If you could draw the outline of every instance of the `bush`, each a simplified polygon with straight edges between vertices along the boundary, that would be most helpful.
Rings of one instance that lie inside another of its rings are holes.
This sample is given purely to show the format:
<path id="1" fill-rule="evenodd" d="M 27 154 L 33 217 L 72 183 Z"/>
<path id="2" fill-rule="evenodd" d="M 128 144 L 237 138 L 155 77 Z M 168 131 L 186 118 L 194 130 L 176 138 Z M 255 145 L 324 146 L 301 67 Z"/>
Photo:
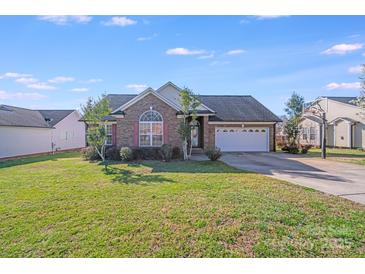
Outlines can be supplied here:
<path id="1" fill-rule="evenodd" d="M 94 147 L 89 146 L 89 147 L 84 148 L 81 150 L 82 156 L 85 160 L 94 161 L 101 160 L 100 156 L 99 155 L 94 148 Z"/>
<path id="2" fill-rule="evenodd" d="M 307 153 L 312 147 L 312 145 L 302 145 L 301 148 L 301 153 L 303 154 L 307 154 Z"/>
<path id="3" fill-rule="evenodd" d="M 296 146 L 292 146 L 286 145 L 282 147 L 281 150 L 288 153 L 295 154 L 299 153 L 299 148 Z"/>
<path id="4" fill-rule="evenodd" d="M 132 151 L 133 156 L 135 160 L 160 160 L 162 159 L 161 154 L 161 149 L 156 147 L 157 148 L 134 148 Z"/>
<path id="5" fill-rule="evenodd" d="M 215 161 L 219 159 L 222 155 L 220 148 L 214 147 L 210 147 L 212 148 L 208 148 L 205 152 L 205 153 L 207 156 L 211 161 Z"/>
<path id="6" fill-rule="evenodd" d="M 173 147 L 172 150 L 172 158 L 175 159 L 180 159 L 182 157 L 180 148 L 178 147 Z"/>
<path id="7" fill-rule="evenodd" d="M 160 149 L 160 153 L 163 160 L 164 161 L 169 162 L 171 160 L 172 156 L 172 146 L 169 144 L 163 144 Z"/>
<path id="8" fill-rule="evenodd" d="M 111 146 L 106 148 L 106 153 L 105 151 L 106 159 L 109 160 L 120 161 L 121 157 L 120 159 L 120 150 L 115 146 Z"/>
<path id="9" fill-rule="evenodd" d="M 120 159 L 124 161 L 129 161 L 133 160 L 133 152 L 131 148 L 127 147 L 122 147 L 120 150 Z"/>

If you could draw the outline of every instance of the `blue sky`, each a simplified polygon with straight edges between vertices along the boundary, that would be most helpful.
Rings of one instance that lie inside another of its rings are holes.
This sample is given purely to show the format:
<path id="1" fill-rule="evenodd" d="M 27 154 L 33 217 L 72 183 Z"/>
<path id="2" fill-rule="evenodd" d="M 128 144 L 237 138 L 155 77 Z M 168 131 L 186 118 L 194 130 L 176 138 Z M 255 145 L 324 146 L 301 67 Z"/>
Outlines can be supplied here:
<path id="1" fill-rule="evenodd" d="M 138 93 L 147 86 L 157 88 L 166 82 L 171 81 L 182 87 L 186 86 L 199 94 L 251 94 L 278 115 L 283 114 L 284 103 L 293 91 L 303 95 L 307 101 L 321 95 L 344 96 L 356 96 L 359 92 L 359 65 L 365 63 L 365 16 L 294 16 L 272 17 L 236 16 L 80 16 L 73 17 L 37 16 L 0 16 L 0 103 L 32 108 L 77 108 L 90 96 L 97 96 L 103 93 Z"/>

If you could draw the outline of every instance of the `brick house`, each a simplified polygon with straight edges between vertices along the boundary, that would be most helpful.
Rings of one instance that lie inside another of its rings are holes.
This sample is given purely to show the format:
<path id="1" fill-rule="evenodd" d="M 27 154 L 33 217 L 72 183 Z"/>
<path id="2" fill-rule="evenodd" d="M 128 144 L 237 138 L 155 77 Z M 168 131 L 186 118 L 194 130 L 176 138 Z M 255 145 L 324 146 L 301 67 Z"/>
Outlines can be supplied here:
<path id="1" fill-rule="evenodd" d="M 281 120 L 251 96 L 209 95 L 203 95 L 198 97 L 201 104 L 198 109 L 198 117 L 191 131 L 191 141 L 196 149 L 205 149 L 210 146 L 220 147 L 222 151 L 275 151 L 275 124 Z M 134 147 L 158 147 L 166 143 L 173 146 L 182 147 L 178 129 L 182 120 L 179 93 L 181 89 L 172 83 L 168 82 L 156 90 L 149 88 L 137 95 L 125 94 L 111 94 L 107 95 L 112 111 L 110 115 L 104 118 L 108 121 L 107 129 L 108 135 L 107 143 L 110 145 Z"/>

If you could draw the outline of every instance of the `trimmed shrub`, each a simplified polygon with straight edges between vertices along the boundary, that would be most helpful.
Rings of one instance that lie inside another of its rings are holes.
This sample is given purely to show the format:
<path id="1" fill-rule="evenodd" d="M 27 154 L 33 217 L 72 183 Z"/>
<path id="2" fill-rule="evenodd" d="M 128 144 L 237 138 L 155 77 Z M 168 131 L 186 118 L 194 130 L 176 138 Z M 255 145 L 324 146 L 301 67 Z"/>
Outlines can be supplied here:
<path id="1" fill-rule="evenodd" d="M 121 157 L 120 159 L 120 150 L 115 146 L 111 146 L 107 147 L 105 152 L 106 158 L 107 160 L 120 161 Z"/>
<path id="2" fill-rule="evenodd" d="M 169 162 L 171 160 L 172 156 L 172 146 L 169 144 L 163 144 L 160 149 L 160 153 L 163 161 Z"/>
<path id="3" fill-rule="evenodd" d="M 301 151 L 299 151 L 303 154 L 307 154 L 307 153 L 312 147 L 312 145 L 302 145 L 301 147 Z"/>
<path id="4" fill-rule="evenodd" d="M 120 159 L 124 161 L 129 161 L 133 160 L 133 152 L 131 148 L 127 147 L 122 147 L 120 150 Z"/>
<path id="5" fill-rule="evenodd" d="M 205 152 L 205 153 L 207 156 L 211 161 L 215 161 L 219 159 L 222 155 L 220 148 L 216 147 L 212 147 L 208 148 Z"/>
<path id="6" fill-rule="evenodd" d="M 281 150 L 288 153 L 295 154 L 299 153 L 299 148 L 296 146 L 289 146 L 287 145 L 283 147 L 282 146 Z"/>
<path id="7" fill-rule="evenodd" d="M 93 147 L 89 146 L 85 148 L 84 148 L 81 150 L 82 156 L 85 160 L 94 161 L 101 160 L 100 156 L 99 155 Z"/>
<path id="8" fill-rule="evenodd" d="M 175 159 L 180 159 L 182 156 L 180 148 L 175 146 L 175 147 L 172 148 L 172 158 Z"/>
<path id="9" fill-rule="evenodd" d="M 135 160 L 161 160 L 162 158 L 161 153 L 161 149 L 157 147 L 154 147 L 150 148 L 134 148 L 132 151 L 133 156 Z"/>

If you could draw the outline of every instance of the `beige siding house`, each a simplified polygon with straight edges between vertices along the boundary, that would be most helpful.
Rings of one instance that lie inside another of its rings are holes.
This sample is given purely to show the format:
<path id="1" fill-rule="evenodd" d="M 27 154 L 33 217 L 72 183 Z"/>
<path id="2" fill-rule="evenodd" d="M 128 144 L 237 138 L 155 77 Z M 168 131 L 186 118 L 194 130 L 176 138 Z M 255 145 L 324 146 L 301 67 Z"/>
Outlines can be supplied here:
<path id="1" fill-rule="evenodd" d="M 320 97 L 315 101 L 326 114 L 327 121 L 328 125 L 326 130 L 327 138 L 327 146 L 331 147 L 352 148 L 365 148 L 365 117 L 361 113 L 361 109 L 353 103 L 354 97 Z M 318 117 L 310 114 L 304 114 L 300 123 L 301 128 L 300 143 L 303 144 L 309 144 L 320 147 L 322 122 Z M 309 109 L 314 105 L 309 105 L 308 108 Z"/>

